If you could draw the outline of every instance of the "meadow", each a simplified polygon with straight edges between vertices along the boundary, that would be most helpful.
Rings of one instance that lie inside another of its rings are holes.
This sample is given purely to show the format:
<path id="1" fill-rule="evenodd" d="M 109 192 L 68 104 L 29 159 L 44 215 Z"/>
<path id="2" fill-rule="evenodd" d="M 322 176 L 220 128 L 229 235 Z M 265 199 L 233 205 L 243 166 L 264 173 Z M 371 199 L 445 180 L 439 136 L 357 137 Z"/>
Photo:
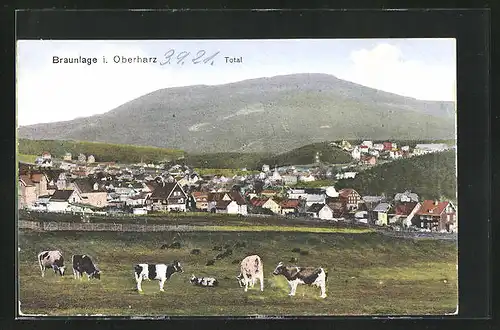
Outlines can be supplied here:
<path id="1" fill-rule="evenodd" d="M 172 316 L 332 315 L 374 315 L 389 314 L 434 315 L 454 312 L 457 304 L 457 245 L 452 241 L 403 239 L 390 237 L 373 232 L 279 232 L 275 231 L 239 232 L 172 232 L 150 233 L 90 232 L 38 232 L 21 230 L 18 237 L 19 247 L 19 293 L 22 314 L 69 315 Z M 279 261 L 298 266 L 322 266 L 328 270 L 327 299 L 319 298 L 319 287 L 298 286 L 296 297 L 288 297 L 289 289 L 285 279 L 271 274 Z M 133 271 L 134 263 L 168 263 L 176 259 L 181 262 L 184 273 L 174 275 L 165 285 L 165 292 L 159 292 L 158 281 L 143 281 L 143 294 L 136 292 Z M 262 293 L 257 286 L 245 293 L 235 278 L 239 273 L 239 264 L 233 263 L 252 253 L 260 254 L 264 264 L 265 287 Z M 73 280 L 70 262 L 71 255 L 77 253 L 89 254 L 102 272 L 101 280 Z M 65 257 L 68 270 L 64 277 L 59 277 L 49 270 L 43 279 L 36 258 L 38 251 L 58 248 Z M 216 261 L 213 266 L 206 266 L 206 262 L 220 252 L 211 250 L 216 245 L 232 244 L 244 241 L 247 246 L 233 250 L 233 254 L 226 259 Z M 211 288 L 195 287 L 188 282 L 191 275 L 217 277 L 220 282 L 219 287 Z M 180 249 L 160 249 L 161 245 L 176 241 L 181 243 Z M 201 249 L 200 255 L 190 255 L 191 249 Z M 297 247 L 308 254 L 291 252 Z M 293 257 L 299 260 L 295 263 L 287 262 Z"/>

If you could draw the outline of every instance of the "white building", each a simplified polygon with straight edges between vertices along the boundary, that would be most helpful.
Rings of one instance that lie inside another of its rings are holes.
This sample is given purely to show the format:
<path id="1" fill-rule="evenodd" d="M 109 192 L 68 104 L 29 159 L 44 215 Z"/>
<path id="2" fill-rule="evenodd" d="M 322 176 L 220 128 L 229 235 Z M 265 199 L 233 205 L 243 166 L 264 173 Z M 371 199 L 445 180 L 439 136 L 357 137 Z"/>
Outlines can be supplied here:
<path id="1" fill-rule="evenodd" d="M 417 144 L 413 152 L 414 155 L 421 155 L 429 153 L 446 151 L 448 148 L 446 144 Z"/>
<path id="2" fill-rule="evenodd" d="M 366 146 L 369 148 L 373 148 L 373 141 L 363 141 L 361 145 Z"/>
<path id="3" fill-rule="evenodd" d="M 359 147 L 357 146 L 352 150 L 351 154 L 352 158 L 356 160 L 360 160 L 361 156 L 361 151 Z"/>

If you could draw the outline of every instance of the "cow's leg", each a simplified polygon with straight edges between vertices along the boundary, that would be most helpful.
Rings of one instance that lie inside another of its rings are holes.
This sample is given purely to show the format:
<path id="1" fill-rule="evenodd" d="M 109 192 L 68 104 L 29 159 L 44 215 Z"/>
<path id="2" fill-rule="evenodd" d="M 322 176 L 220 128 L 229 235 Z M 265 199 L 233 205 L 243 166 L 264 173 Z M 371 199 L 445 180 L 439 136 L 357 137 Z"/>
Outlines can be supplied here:
<path id="1" fill-rule="evenodd" d="M 77 272 L 75 268 L 73 268 L 73 273 L 74 279 L 77 279 Z"/>
<path id="2" fill-rule="evenodd" d="M 41 276 L 44 277 L 45 273 L 45 267 L 44 266 L 40 264 L 41 272 Z"/>
<path id="3" fill-rule="evenodd" d="M 160 291 L 163 292 L 164 290 L 164 284 L 166 280 L 167 279 L 163 278 L 160 280 L 159 286 L 160 284 Z"/>
<path id="4" fill-rule="evenodd" d="M 247 292 L 248 290 L 248 288 L 250 280 L 246 275 L 247 274 L 243 274 L 243 278 L 245 282 L 245 287 L 244 291 Z"/>
<path id="5" fill-rule="evenodd" d="M 326 287 L 325 283 L 321 283 L 320 287 L 321 289 L 321 296 L 319 297 L 323 298 L 326 298 Z"/>
<path id="6" fill-rule="evenodd" d="M 259 278 L 261 290 L 262 292 L 264 289 L 264 283 L 263 276 L 262 274 Z"/>
<path id="7" fill-rule="evenodd" d="M 142 278 L 136 275 L 137 290 L 140 292 L 142 292 L 141 284 Z"/>
<path id="8" fill-rule="evenodd" d="M 291 290 L 290 294 L 288 295 L 293 296 L 295 295 L 298 283 L 296 282 L 290 282 Z"/>

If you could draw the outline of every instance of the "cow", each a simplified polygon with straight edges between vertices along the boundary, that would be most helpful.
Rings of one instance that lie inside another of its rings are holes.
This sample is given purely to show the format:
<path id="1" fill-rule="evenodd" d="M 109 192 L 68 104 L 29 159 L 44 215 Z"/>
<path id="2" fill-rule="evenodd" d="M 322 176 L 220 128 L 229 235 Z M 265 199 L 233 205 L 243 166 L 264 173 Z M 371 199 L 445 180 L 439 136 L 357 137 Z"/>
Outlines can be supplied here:
<path id="1" fill-rule="evenodd" d="M 190 279 L 190 283 L 191 283 L 197 286 L 208 287 L 213 287 L 218 286 L 219 283 L 218 280 L 212 277 L 197 277 L 193 274 L 191 278 Z"/>
<path id="2" fill-rule="evenodd" d="M 170 264 L 149 264 L 143 263 L 135 265 L 134 268 L 135 272 L 134 273 L 137 285 L 137 290 L 142 293 L 141 282 L 144 280 L 159 280 L 160 291 L 164 292 L 164 285 L 165 281 L 169 279 L 173 274 L 178 272 L 182 273 L 183 270 L 179 261 L 175 260 Z"/>
<path id="3" fill-rule="evenodd" d="M 64 259 L 61 252 L 57 250 L 53 250 L 51 251 L 43 251 L 38 254 L 38 260 L 42 275 L 43 278 L 45 274 L 45 269 L 49 267 L 53 269 L 55 274 L 59 274 L 60 276 L 64 275 L 65 268 L 64 263 Z"/>
<path id="4" fill-rule="evenodd" d="M 240 287 L 244 287 L 244 291 L 247 292 L 249 286 L 253 287 L 257 279 L 259 279 L 261 291 L 263 291 L 264 287 L 263 265 L 261 259 L 258 255 L 252 255 L 248 256 L 242 260 L 241 265 L 240 274 L 236 277 L 240 286 Z"/>
<path id="5" fill-rule="evenodd" d="M 92 279 L 90 278 L 100 279 L 100 274 L 101 274 L 100 270 L 96 268 L 90 257 L 87 255 L 73 255 L 72 260 L 73 274 L 75 279 L 79 278 L 81 281 L 83 273 L 87 273 L 88 280 Z"/>
<path id="6" fill-rule="evenodd" d="M 288 296 L 294 296 L 298 285 L 301 284 L 313 285 L 319 287 L 321 290 L 320 298 L 326 298 L 326 292 L 327 272 L 323 268 L 319 267 L 305 267 L 285 266 L 281 261 L 273 272 L 275 276 L 279 275 L 283 275 L 287 280 L 290 286 L 291 290 Z"/>

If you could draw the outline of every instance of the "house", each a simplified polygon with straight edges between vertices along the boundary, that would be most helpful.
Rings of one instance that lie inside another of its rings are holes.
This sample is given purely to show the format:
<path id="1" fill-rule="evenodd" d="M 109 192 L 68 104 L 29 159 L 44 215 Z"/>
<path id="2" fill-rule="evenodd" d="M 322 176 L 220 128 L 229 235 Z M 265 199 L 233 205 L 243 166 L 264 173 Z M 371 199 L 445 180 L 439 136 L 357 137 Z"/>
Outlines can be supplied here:
<path id="1" fill-rule="evenodd" d="M 247 215 L 248 211 L 246 202 L 239 192 L 235 191 L 225 192 L 208 193 L 208 211 L 214 213 L 219 212 L 216 210 L 227 210 L 224 212 L 231 214 L 236 214 Z M 218 203 L 221 201 L 229 202 L 233 201 L 236 203 Z"/>
<path id="2" fill-rule="evenodd" d="M 42 159 L 46 160 L 50 160 L 52 157 L 50 153 L 48 152 L 42 152 L 41 157 Z"/>
<path id="3" fill-rule="evenodd" d="M 208 193 L 204 192 L 196 191 L 191 193 L 194 199 L 196 204 L 196 208 L 203 211 L 207 211 L 208 209 Z"/>
<path id="4" fill-rule="evenodd" d="M 70 184 L 70 188 L 76 190 L 80 195 L 82 199 L 82 203 L 85 204 L 97 207 L 105 207 L 108 205 L 107 200 L 108 195 L 107 190 L 96 182 L 89 178 L 78 178 L 73 180 Z"/>
<path id="5" fill-rule="evenodd" d="M 297 176 L 293 175 L 283 175 L 282 177 L 284 185 L 293 185 L 297 184 L 298 181 Z"/>
<path id="6" fill-rule="evenodd" d="M 339 198 L 345 206 L 347 211 L 354 211 L 358 209 L 359 205 L 362 201 L 362 199 L 360 195 L 356 190 L 349 188 L 344 188 L 346 189 L 341 189 L 339 192 Z"/>
<path id="7" fill-rule="evenodd" d="M 319 188 L 304 188 L 300 189 L 288 189 L 288 199 L 304 199 L 306 202 L 306 206 L 308 207 L 315 203 L 325 203 L 326 197 L 326 190 Z"/>
<path id="8" fill-rule="evenodd" d="M 289 199 L 281 201 L 280 206 L 281 210 L 281 214 L 285 215 L 288 214 L 294 214 L 298 213 L 300 201 L 297 199 Z"/>
<path id="9" fill-rule="evenodd" d="M 346 207 L 343 201 L 339 198 L 328 198 L 326 202 L 329 207 L 332 211 L 334 219 L 335 218 L 341 218 L 346 217 L 348 212 Z"/>
<path id="10" fill-rule="evenodd" d="M 278 193 L 279 192 L 272 190 L 268 189 L 261 191 L 261 195 L 267 197 L 273 197 L 277 195 Z"/>
<path id="11" fill-rule="evenodd" d="M 351 155 L 351 157 L 356 160 L 360 160 L 361 156 L 361 151 L 359 147 L 357 146 L 352 150 Z"/>
<path id="12" fill-rule="evenodd" d="M 371 149 L 372 147 L 373 149 L 373 141 L 372 141 L 366 140 L 368 141 L 363 141 L 361 145 L 364 146 L 365 146 Z"/>
<path id="13" fill-rule="evenodd" d="M 402 193 L 397 193 L 394 198 L 395 202 L 418 202 L 419 200 L 419 198 L 417 194 L 412 192 L 408 190 Z"/>
<path id="14" fill-rule="evenodd" d="M 72 159 L 72 154 L 68 152 L 66 152 L 63 157 L 63 160 L 66 161 L 71 161 Z"/>
<path id="15" fill-rule="evenodd" d="M 29 175 L 19 175 L 18 198 L 18 208 L 21 209 L 29 207 L 35 204 L 38 197 L 37 193 L 37 189 L 34 182 L 31 179 Z"/>
<path id="16" fill-rule="evenodd" d="M 230 200 L 231 201 L 224 200 L 220 200 L 216 202 L 215 207 L 216 208 L 212 208 L 211 212 L 215 213 L 232 214 L 238 214 L 238 205 L 236 201 Z"/>
<path id="17" fill-rule="evenodd" d="M 312 204 L 307 210 L 306 213 L 310 215 L 314 218 L 317 218 L 325 220 L 334 220 L 333 211 L 327 204 L 321 203 L 314 203 L 316 204 Z"/>
<path id="18" fill-rule="evenodd" d="M 394 159 L 398 159 L 403 157 L 403 152 L 401 151 L 395 150 L 391 150 L 389 153 L 389 158 Z"/>
<path id="19" fill-rule="evenodd" d="M 62 212 L 66 211 L 70 204 L 82 203 L 82 199 L 78 191 L 74 190 L 56 190 L 50 197 L 46 206 L 47 207 L 47 211 L 52 212 Z"/>
<path id="20" fill-rule="evenodd" d="M 393 143 L 391 142 L 383 142 L 383 150 L 385 151 L 389 151 L 393 149 Z"/>
<path id="21" fill-rule="evenodd" d="M 126 205 L 133 206 L 142 206 L 146 205 L 146 202 L 150 195 L 151 197 L 151 193 L 143 192 L 141 192 L 137 194 L 132 196 L 128 196 L 127 198 L 122 198 L 117 201 L 124 201 Z"/>
<path id="22" fill-rule="evenodd" d="M 370 152 L 369 151 L 369 147 L 365 145 L 360 145 L 359 148 L 361 154 L 366 153 Z"/>
<path id="23" fill-rule="evenodd" d="M 169 183 L 163 182 L 155 187 L 155 188 L 149 197 L 146 201 L 146 203 L 151 210 L 156 211 L 177 211 L 186 212 L 187 195 L 182 188 L 177 182 Z"/>
<path id="24" fill-rule="evenodd" d="M 78 158 L 77 158 L 79 162 L 86 162 L 86 156 L 84 154 L 80 153 L 78 156 Z"/>
<path id="25" fill-rule="evenodd" d="M 280 204 L 271 198 L 269 198 L 263 203 L 262 208 L 263 208 L 271 210 L 272 212 L 276 214 L 280 214 L 281 212 L 281 208 Z"/>
<path id="26" fill-rule="evenodd" d="M 391 207 L 392 206 L 388 203 L 382 202 L 383 203 L 379 203 L 372 211 L 375 215 L 375 224 L 381 226 L 389 225 L 388 224 L 388 213 Z"/>
<path id="27" fill-rule="evenodd" d="M 389 219 L 388 220 L 389 224 L 395 223 L 400 225 L 404 227 L 409 227 L 412 225 L 412 221 L 414 217 L 420 208 L 421 204 L 417 202 L 398 202 L 390 209 L 388 215 Z"/>
<path id="28" fill-rule="evenodd" d="M 367 165 L 376 165 L 377 161 L 377 158 L 375 156 L 367 155 L 366 156 L 362 156 L 361 159 L 362 164 Z"/>
<path id="29" fill-rule="evenodd" d="M 373 147 L 374 150 L 379 151 L 379 152 L 384 150 L 384 144 L 380 144 L 380 143 L 378 144 L 374 144 Z"/>
<path id="30" fill-rule="evenodd" d="M 262 172 L 269 172 L 270 170 L 270 166 L 266 164 L 265 164 L 263 165 L 262 166 Z"/>
<path id="31" fill-rule="evenodd" d="M 357 174 L 357 172 L 340 172 L 335 175 L 335 177 L 337 180 L 344 179 L 350 179 L 355 178 L 355 177 Z"/>
<path id="32" fill-rule="evenodd" d="M 95 157 L 93 155 L 89 155 L 87 159 L 87 163 L 95 163 Z"/>
<path id="33" fill-rule="evenodd" d="M 421 155 L 429 153 L 446 151 L 448 148 L 446 144 L 417 144 L 414 149 L 413 152 L 414 155 Z"/>
<path id="34" fill-rule="evenodd" d="M 277 170 L 276 167 L 272 175 L 269 179 L 272 181 L 270 182 L 281 182 L 283 180 L 281 176 Z"/>
<path id="35" fill-rule="evenodd" d="M 424 200 L 416 215 L 412 220 L 412 224 L 417 226 L 418 228 L 427 229 L 434 231 L 456 231 L 456 208 L 451 202 L 447 201 L 440 202 L 436 200 Z"/>

